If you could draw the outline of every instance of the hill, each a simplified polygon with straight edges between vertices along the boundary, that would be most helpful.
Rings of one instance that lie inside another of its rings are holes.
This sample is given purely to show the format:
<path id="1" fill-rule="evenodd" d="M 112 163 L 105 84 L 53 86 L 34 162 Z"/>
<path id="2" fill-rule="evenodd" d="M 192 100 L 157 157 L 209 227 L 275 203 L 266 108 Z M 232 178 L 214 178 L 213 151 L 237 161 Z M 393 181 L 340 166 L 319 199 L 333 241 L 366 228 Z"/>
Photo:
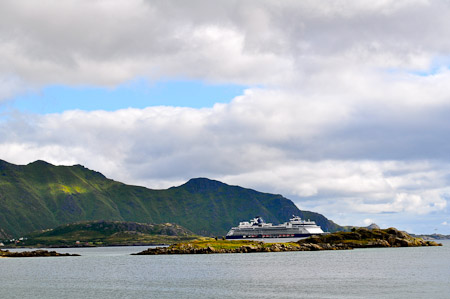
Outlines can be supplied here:
<path id="1" fill-rule="evenodd" d="M 16 245 L 21 246 L 86 246 L 137 245 L 147 245 L 170 244 L 182 241 L 192 240 L 199 237 L 192 232 L 176 224 L 167 223 L 163 224 L 149 224 L 132 222 L 110 221 L 105 221 L 101 220 L 76 223 L 59 226 L 54 229 L 36 232 L 26 235 L 26 237 Z"/>
<path id="2" fill-rule="evenodd" d="M 32 231 L 53 228 L 63 224 L 85 221 L 103 220 L 114 221 L 130 221 L 144 223 L 176 223 L 200 235 L 224 235 L 231 226 L 237 225 L 239 221 L 247 220 L 257 215 L 262 216 L 267 222 L 282 223 L 294 214 L 306 219 L 314 220 L 326 231 L 335 231 L 343 228 L 318 213 L 299 210 L 292 201 L 280 195 L 263 193 L 237 186 L 231 186 L 217 181 L 204 178 L 192 179 L 180 186 L 162 190 L 154 190 L 142 187 L 127 185 L 107 178 L 99 172 L 90 170 L 80 165 L 68 166 L 55 166 L 43 161 L 38 161 L 25 165 L 16 165 L 0 160 L 0 232 L 6 236 L 21 236 Z"/>
<path id="3" fill-rule="evenodd" d="M 422 234 L 418 235 L 412 234 L 411 235 L 415 237 L 424 239 L 425 240 L 450 240 L 450 235 L 446 235 L 438 234 L 434 233 L 436 234 Z"/>

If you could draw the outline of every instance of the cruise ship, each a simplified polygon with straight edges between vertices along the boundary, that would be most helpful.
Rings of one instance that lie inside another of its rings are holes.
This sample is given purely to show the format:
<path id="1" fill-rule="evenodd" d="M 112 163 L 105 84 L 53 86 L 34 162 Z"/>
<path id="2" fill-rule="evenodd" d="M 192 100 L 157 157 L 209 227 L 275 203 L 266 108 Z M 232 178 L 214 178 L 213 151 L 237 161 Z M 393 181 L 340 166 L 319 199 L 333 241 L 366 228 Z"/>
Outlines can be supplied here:
<path id="1" fill-rule="evenodd" d="M 226 236 L 226 239 L 255 239 L 278 238 L 285 238 L 298 239 L 320 234 L 324 233 L 320 226 L 316 225 L 315 221 L 307 220 L 308 221 L 303 220 L 298 216 L 293 216 L 290 221 L 278 225 L 274 225 L 271 223 L 265 223 L 261 217 L 258 216 L 248 222 L 240 222 L 238 227 L 232 227 Z"/>

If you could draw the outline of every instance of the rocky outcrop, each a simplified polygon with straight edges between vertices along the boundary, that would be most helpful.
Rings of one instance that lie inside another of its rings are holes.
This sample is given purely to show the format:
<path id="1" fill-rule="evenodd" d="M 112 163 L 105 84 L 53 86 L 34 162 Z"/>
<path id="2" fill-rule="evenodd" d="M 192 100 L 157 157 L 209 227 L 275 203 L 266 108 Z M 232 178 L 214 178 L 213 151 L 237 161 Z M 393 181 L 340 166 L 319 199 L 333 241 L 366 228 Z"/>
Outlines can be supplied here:
<path id="1" fill-rule="evenodd" d="M 134 254 L 137 255 L 147 255 L 170 254 L 202 254 L 225 253 L 240 253 L 263 252 L 271 252 L 294 251 L 305 251 L 318 250 L 315 244 L 311 244 L 300 246 L 298 244 L 286 243 L 278 243 L 268 244 L 261 242 L 254 242 L 234 248 L 219 248 L 215 246 L 213 242 L 209 246 L 203 247 L 194 246 L 190 243 L 184 244 L 177 244 L 167 247 L 150 248 L 142 252 Z M 235 241 L 227 241 L 231 243 Z"/>
<path id="2" fill-rule="evenodd" d="M 15 252 L 11 252 L 7 250 L 0 250 L 0 257 L 39 257 L 60 256 L 80 256 L 77 254 L 61 253 L 55 252 L 57 251 L 37 250 L 33 251 Z"/>
<path id="3" fill-rule="evenodd" d="M 427 246 L 440 246 L 443 244 L 438 244 L 432 241 L 426 241 L 422 239 L 413 237 L 394 228 L 384 229 L 374 229 L 361 228 L 355 229 L 351 232 L 340 232 L 315 236 L 301 240 L 296 243 L 268 243 L 252 241 L 232 241 L 216 240 L 212 239 L 208 240 L 198 240 L 187 243 L 180 243 L 165 247 L 150 248 L 135 255 L 183 254 L 203 254 L 226 253 L 272 252 L 295 251 L 343 250 L 348 250 L 356 248 L 408 247 Z"/>
<path id="4" fill-rule="evenodd" d="M 339 249 L 367 248 L 382 247 L 407 247 L 430 246 L 439 246 L 443 245 L 432 241 L 428 241 L 418 238 L 413 237 L 406 233 L 393 228 L 383 229 L 375 229 L 360 228 L 356 229 L 353 229 L 352 232 L 339 232 L 331 234 L 325 234 L 298 241 L 299 244 L 312 243 L 324 248 Z"/>

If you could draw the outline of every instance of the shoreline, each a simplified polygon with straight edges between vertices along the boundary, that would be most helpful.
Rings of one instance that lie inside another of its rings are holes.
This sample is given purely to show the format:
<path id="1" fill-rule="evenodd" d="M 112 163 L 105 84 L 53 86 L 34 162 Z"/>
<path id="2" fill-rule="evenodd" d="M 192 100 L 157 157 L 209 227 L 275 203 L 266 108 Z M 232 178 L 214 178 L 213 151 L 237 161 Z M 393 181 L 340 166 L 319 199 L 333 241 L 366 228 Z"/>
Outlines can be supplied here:
<path id="1" fill-rule="evenodd" d="M 238 241 L 210 239 L 206 238 L 196 240 L 189 242 L 180 243 L 165 247 L 150 248 L 134 255 L 186 254 L 200 254 L 233 253 L 266 252 L 297 251 L 345 250 L 364 248 L 414 247 L 429 246 L 442 246 L 442 244 L 413 237 L 394 228 L 369 230 L 365 228 L 360 228 L 349 232 L 339 232 L 321 235 L 317 235 L 291 243 L 266 243 L 258 241 L 252 241 L 246 240 Z"/>
<path id="2" fill-rule="evenodd" d="M 51 249 L 74 248 L 90 248 L 111 247 L 128 247 L 149 246 L 169 246 L 172 244 L 157 243 L 159 244 L 118 244 L 96 245 L 74 245 L 76 246 L 63 245 L 35 246 L 32 245 L 28 246 L 13 247 L 9 246 L 4 246 L 0 248 L 0 250 L 17 249 L 38 249 L 42 248 Z"/>
<path id="3" fill-rule="evenodd" d="M 79 254 L 61 253 L 55 251 L 41 250 L 28 251 L 24 251 L 18 252 L 14 251 L 12 252 L 8 250 L 0 250 L 0 258 L 10 258 L 31 257 L 53 257 L 74 256 L 80 256 Z"/>

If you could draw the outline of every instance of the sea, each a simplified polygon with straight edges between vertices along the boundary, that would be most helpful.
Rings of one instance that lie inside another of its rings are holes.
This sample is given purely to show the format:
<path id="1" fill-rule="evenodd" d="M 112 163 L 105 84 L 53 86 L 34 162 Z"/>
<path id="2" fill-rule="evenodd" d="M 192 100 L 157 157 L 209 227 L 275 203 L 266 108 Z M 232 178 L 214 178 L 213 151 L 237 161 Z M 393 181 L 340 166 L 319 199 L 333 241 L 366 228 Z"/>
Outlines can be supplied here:
<path id="1" fill-rule="evenodd" d="M 450 241 L 445 240 L 442 247 L 390 248 L 361 249 L 337 251 L 254 253 L 191 255 L 167 255 L 139 256 L 131 255 L 149 247 L 112 247 L 55 249 L 59 252 L 78 253 L 79 257 L 0 258 L 0 298 L 184 298 L 401 298 L 450 298 Z"/>

